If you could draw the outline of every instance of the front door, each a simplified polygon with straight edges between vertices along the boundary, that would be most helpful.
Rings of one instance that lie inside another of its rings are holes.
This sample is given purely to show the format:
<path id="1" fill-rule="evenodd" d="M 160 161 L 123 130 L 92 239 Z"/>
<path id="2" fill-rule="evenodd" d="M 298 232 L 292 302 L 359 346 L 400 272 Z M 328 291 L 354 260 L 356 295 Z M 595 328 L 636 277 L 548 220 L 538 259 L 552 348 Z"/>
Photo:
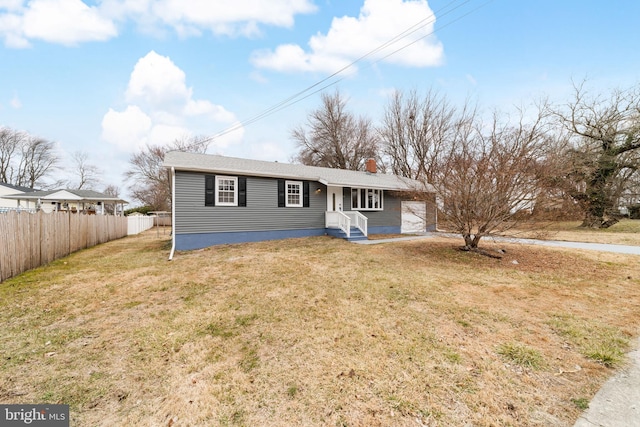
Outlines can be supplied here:
<path id="1" fill-rule="evenodd" d="M 343 211 L 343 198 L 342 196 L 343 192 L 342 187 L 333 187 L 329 186 L 327 189 L 327 211 L 333 212 L 336 211 Z"/>

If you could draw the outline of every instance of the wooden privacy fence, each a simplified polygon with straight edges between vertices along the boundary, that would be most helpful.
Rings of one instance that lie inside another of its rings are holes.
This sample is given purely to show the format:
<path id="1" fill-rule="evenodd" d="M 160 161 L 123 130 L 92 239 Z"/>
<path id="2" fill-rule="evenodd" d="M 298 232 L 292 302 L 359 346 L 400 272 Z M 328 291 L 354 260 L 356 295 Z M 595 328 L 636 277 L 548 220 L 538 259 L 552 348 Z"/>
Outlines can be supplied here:
<path id="1" fill-rule="evenodd" d="M 28 270 L 48 263 L 54 260 L 68 255 L 73 252 L 123 237 L 127 236 L 127 217 L 106 215 L 87 215 L 62 212 L 45 213 L 41 211 L 36 213 L 10 212 L 0 214 L 0 282 Z"/>

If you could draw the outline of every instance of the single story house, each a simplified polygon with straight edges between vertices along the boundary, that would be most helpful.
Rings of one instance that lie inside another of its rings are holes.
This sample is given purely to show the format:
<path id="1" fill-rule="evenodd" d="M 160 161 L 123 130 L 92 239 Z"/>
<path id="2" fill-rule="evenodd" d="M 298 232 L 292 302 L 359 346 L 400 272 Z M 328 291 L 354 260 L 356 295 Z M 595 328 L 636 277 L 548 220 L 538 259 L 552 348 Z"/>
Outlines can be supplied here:
<path id="1" fill-rule="evenodd" d="M 11 210 L 22 210 L 33 211 L 36 207 L 35 203 L 31 203 L 27 201 L 20 203 L 18 200 L 10 198 L 5 198 L 6 195 L 22 194 L 37 191 L 31 188 L 21 186 L 17 186 L 2 182 L 0 182 L 0 212 Z"/>
<path id="2" fill-rule="evenodd" d="M 91 190 L 57 189 L 59 190 L 36 191 L 6 195 L 2 197 L 8 199 L 17 200 L 19 205 L 29 204 L 34 206 L 37 210 L 41 210 L 45 212 L 61 211 L 78 212 L 93 214 L 106 214 L 105 205 L 113 205 L 111 212 L 122 212 L 124 204 L 129 203 L 117 197 L 110 196 L 106 194 Z"/>
<path id="3" fill-rule="evenodd" d="M 367 171 L 357 171 L 253 160 L 214 155 L 173 151 L 166 154 L 163 165 L 170 169 L 172 184 L 172 217 L 174 250 L 188 250 L 223 244 L 312 236 L 331 235 L 348 239 L 365 238 L 370 234 L 392 234 L 404 232 L 422 232 L 436 228 L 435 190 L 431 185 L 389 174 L 377 173 L 375 160 L 367 160 Z"/>

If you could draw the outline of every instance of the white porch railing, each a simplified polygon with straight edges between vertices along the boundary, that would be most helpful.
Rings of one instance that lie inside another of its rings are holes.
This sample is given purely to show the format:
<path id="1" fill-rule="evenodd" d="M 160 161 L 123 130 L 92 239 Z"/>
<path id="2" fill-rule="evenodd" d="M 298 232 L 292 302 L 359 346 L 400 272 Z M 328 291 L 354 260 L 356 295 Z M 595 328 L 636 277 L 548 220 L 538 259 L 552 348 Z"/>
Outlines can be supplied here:
<path id="1" fill-rule="evenodd" d="M 347 238 L 350 238 L 351 218 L 344 213 L 340 211 L 326 211 L 325 214 L 325 228 L 339 228 L 345 233 Z"/>
<path id="2" fill-rule="evenodd" d="M 348 211 L 344 213 L 350 218 L 352 223 L 362 232 L 364 236 L 368 236 L 368 218 L 359 212 L 355 211 Z"/>
<path id="3" fill-rule="evenodd" d="M 350 230 L 352 225 L 359 229 L 363 234 L 364 236 L 368 236 L 368 218 L 359 212 L 355 211 L 348 211 L 344 212 L 340 211 L 327 211 L 325 214 L 325 228 L 340 228 L 346 235 L 348 239 L 350 236 Z"/>
<path id="4" fill-rule="evenodd" d="M 34 213 L 36 212 L 36 208 L 13 207 L 0 207 L 0 213 L 5 213 L 15 211 L 19 212 Z"/>

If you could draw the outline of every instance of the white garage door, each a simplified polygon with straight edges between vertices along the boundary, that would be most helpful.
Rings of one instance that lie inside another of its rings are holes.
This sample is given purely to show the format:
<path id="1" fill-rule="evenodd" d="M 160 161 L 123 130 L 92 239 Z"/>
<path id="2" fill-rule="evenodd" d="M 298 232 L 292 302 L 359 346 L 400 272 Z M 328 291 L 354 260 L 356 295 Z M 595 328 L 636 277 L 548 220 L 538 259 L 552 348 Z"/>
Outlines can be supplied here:
<path id="1" fill-rule="evenodd" d="M 401 233 L 420 233 L 426 231 L 426 202 L 406 201 L 402 201 L 402 212 L 401 216 L 402 220 L 401 227 Z"/>

